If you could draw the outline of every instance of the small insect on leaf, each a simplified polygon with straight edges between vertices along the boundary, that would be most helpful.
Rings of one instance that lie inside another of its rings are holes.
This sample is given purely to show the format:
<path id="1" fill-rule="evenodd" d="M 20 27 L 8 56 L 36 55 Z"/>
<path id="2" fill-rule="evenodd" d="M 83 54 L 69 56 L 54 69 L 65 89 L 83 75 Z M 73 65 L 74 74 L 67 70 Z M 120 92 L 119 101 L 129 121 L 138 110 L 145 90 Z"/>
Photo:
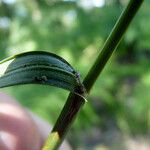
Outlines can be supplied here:
<path id="1" fill-rule="evenodd" d="M 50 85 L 58 87 L 80 94 L 82 93 L 80 89 L 81 89 L 84 88 L 80 80 L 80 77 L 76 75 L 78 74 L 72 66 L 65 60 L 59 56 L 56 55 L 52 53 L 41 51 L 32 51 L 34 52 L 30 52 L 22 53 L 6 59 L 2 61 L 0 61 L 0 88 L 5 87 L 16 85 L 25 84 L 41 84 Z M 80 88 L 79 90 L 78 88 L 79 86 Z"/>

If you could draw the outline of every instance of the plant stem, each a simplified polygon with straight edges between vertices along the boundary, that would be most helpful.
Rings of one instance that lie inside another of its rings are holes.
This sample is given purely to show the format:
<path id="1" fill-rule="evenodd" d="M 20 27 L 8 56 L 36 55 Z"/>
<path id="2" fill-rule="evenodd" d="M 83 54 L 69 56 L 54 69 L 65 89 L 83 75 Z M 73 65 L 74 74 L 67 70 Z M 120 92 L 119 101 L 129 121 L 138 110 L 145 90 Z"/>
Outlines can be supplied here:
<path id="1" fill-rule="evenodd" d="M 126 8 L 121 15 L 118 20 L 112 31 L 106 41 L 99 55 L 94 64 L 85 78 L 83 82 L 84 85 L 88 93 L 89 93 L 92 87 L 100 74 L 111 55 L 119 43 L 123 35 L 128 27 L 143 1 L 144 0 L 130 0 L 130 1 Z M 55 146 L 49 146 L 49 148 L 45 148 L 44 150 L 53 150 L 57 149 L 63 140 L 72 123 L 75 118 L 81 107 L 85 102 L 82 97 L 72 93 L 71 92 L 64 107 L 51 133 L 51 134 L 56 133 L 60 136 L 56 139 L 55 144 L 52 143 L 53 139 L 52 136 L 51 135 L 48 139 L 47 145 L 51 145 L 53 144 Z"/>
<path id="2" fill-rule="evenodd" d="M 62 142 L 66 134 L 72 123 L 75 118 L 75 117 L 79 111 L 81 107 L 85 102 L 85 100 L 80 96 L 73 93 L 70 93 L 66 103 L 65 104 L 63 109 L 57 120 L 56 124 L 55 125 L 46 142 L 43 149 L 41 150 L 57 150 L 57 149 Z M 54 135 L 57 134 L 59 135 L 59 138 L 56 139 Z M 55 138 L 55 143 L 54 141 Z"/>
<path id="3" fill-rule="evenodd" d="M 94 64 L 88 73 L 83 82 L 84 85 L 88 93 L 89 93 L 93 85 L 97 79 L 104 67 L 110 57 L 117 46 L 121 40 L 125 32 L 132 20 L 139 8 L 144 0 L 130 0 L 130 1 L 128 5 L 119 18 L 107 39 L 106 42 L 105 42 L 101 52 L 100 53 Z"/>

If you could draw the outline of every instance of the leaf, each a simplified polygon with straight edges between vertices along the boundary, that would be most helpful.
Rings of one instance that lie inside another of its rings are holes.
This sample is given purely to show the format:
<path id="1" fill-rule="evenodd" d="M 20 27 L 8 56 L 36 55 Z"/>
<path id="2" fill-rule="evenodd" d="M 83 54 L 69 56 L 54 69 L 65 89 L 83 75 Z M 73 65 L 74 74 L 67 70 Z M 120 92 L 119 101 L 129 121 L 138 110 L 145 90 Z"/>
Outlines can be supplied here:
<path id="1" fill-rule="evenodd" d="M 16 85 L 25 84 L 41 84 L 54 86 L 68 90 L 72 92 L 75 92 L 80 95 L 84 89 L 78 74 L 74 69 L 67 61 L 60 57 L 55 54 L 47 52 L 41 51 L 32 51 L 34 52 L 30 52 L 22 53 L 6 59 L 0 62 L 0 88 L 5 87 Z"/>

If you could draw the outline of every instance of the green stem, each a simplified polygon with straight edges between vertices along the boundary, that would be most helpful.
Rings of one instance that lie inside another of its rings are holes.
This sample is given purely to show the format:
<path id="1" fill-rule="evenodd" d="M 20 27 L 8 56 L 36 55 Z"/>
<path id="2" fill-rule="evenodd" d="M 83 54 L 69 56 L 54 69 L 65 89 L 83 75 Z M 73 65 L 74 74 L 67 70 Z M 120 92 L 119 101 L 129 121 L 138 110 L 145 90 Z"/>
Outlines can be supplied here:
<path id="1" fill-rule="evenodd" d="M 85 102 L 85 100 L 80 96 L 73 93 L 70 93 L 66 103 L 65 104 L 63 109 L 57 120 L 56 124 L 55 125 L 46 142 L 43 149 L 41 150 L 57 150 L 59 146 L 62 142 L 73 121 L 75 118 L 75 117 Z M 55 137 L 56 133 L 58 135 L 56 139 Z"/>
<path id="2" fill-rule="evenodd" d="M 108 60 L 119 43 L 122 37 L 132 20 L 138 10 L 140 6 L 144 0 L 130 0 L 129 4 L 128 5 L 119 18 L 117 22 L 109 36 L 106 41 L 99 55 L 94 64 L 85 78 L 83 82 L 84 85 L 88 93 L 89 93 L 92 87 L 103 69 Z M 48 138 L 48 142 L 46 144 L 47 148 L 43 149 L 44 150 L 53 150 L 57 149 L 63 140 L 72 123 L 75 118 L 81 107 L 85 102 L 81 97 L 75 94 L 71 93 L 70 94 L 64 107 L 51 133 L 51 135 L 57 133 L 58 136 L 59 134 L 59 138 L 57 137 L 55 143 L 53 139 L 54 139 L 52 135 Z"/>
<path id="3" fill-rule="evenodd" d="M 99 55 L 94 64 L 88 73 L 83 82 L 84 85 L 88 93 L 89 93 L 93 85 L 97 79 L 104 67 L 110 57 L 117 46 L 121 40 L 125 32 L 132 20 L 138 10 L 140 6 L 144 0 L 130 0 L 130 1 L 128 5 L 119 18 L 106 41 L 102 49 L 102 50 Z"/>

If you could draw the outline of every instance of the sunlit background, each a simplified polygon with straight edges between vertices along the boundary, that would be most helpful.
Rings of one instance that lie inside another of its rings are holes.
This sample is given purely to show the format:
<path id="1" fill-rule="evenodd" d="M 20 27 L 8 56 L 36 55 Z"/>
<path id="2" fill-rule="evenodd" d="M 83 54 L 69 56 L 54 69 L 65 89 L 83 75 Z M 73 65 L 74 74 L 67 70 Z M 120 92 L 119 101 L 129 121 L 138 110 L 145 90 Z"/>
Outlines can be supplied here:
<path id="1" fill-rule="evenodd" d="M 122 41 L 93 88 L 86 104 L 78 116 L 67 137 L 72 147 L 76 150 L 149 150 L 150 130 L 150 12 L 150 0 L 145 0 L 139 12 L 135 18 Z M 82 79 L 84 78 L 88 70 L 92 65 L 101 48 L 120 14 L 127 4 L 128 0 L 40 0 L 0 0 L 0 59 L 22 52 L 28 51 L 43 50 L 55 53 L 63 57 L 80 72 Z M 47 120 L 52 124 L 54 124 L 66 100 L 68 93 L 67 91 L 53 87 L 36 85 L 23 85 L 0 90 L 15 98 L 26 107 Z"/>

